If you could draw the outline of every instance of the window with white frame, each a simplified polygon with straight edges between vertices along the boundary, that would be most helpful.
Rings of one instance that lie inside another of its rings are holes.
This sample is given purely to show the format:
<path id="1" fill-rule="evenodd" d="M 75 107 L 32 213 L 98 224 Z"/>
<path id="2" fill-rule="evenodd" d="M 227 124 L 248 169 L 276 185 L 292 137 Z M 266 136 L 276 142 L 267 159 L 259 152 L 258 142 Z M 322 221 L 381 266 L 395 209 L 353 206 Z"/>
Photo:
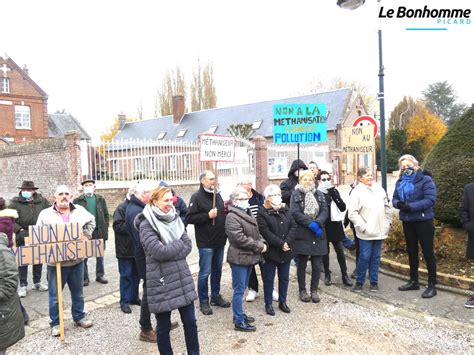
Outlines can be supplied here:
<path id="1" fill-rule="evenodd" d="M 169 170 L 172 171 L 176 171 L 177 169 L 177 165 L 176 156 L 170 156 L 169 161 Z"/>
<path id="2" fill-rule="evenodd" d="M 115 160 L 111 160 L 112 168 L 112 173 L 114 174 L 118 174 L 119 171 L 118 166 L 118 161 L 114 159 Z"/>
<path id="3" fill-rule="evenodd" d="M 15 108 L 15 125 L 17 129 L 31 129 L 31 120 L 30 107 L 28 106 L 24 106 L 16 105 Z"/>
<path id="4" fill-rule="evenodd" d="M 214 134 L 216 131 L 218 126 L 216 125 L 211 125 L 211 126 L 208 131 L 209 133 Z"/>
<path id="5" fill-rule="evenodd" d="M 142 162 L 141 158 L 135 158 L 134 161 L 134 169 L 135 167 L 134 171 L 137 172 L 141 172 L 142 170 Z"/>
<path id="6" fill-rule="evenodd" d="M 288 152 L 286 151 L 278 151 L 277 153 L 277 157 L 288 157 Z"/>
<path id="7" fill-rule="evenodd" d="M 185 154 L 183 158 L 183 169 L 185 169 L 186 170 L 191 168 L 191 158 L 190 154 Z"/>
<path id="8" fill-rule="evenodd" d="M 4 77 L 0 79 L 0 92 L 3 93 L 10 93 L 9 79 L 10 78 Z"/>
<path id="9" fill-rule="evenodd" d="M 150 157 L 149 159 L 149 163 L 150 171 L 155 171 L 156 169 L 156 158 L 154 157 Z"/>
<path id="10" fill-rule="evenodd" d="M 259 129 L 262 123 L 262 120 L 258 121 L 254 121 L 252 125 L 252 129 L 255 130 Z"/>
<path id="11" fill-rule="evenodd" d="M 187 129 L 183 129 L 178 132 L 177 137 L 178 138 L 184 137 L 185 133 L 186 135 Z"/>
<path id="12" fill-rule="evenodd" d="M 166 136 L 166 132 L 165 131 L 161 131 L 158 136 L 157 139 L 160 140 L 161 140 Z"/>

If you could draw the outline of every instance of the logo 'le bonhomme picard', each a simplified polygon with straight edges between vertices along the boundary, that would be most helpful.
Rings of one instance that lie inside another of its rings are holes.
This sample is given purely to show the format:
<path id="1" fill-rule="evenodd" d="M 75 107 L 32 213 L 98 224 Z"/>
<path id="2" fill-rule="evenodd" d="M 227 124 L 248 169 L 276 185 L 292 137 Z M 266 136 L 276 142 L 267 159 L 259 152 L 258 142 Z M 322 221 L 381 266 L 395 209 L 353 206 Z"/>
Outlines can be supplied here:
<path id="1" fill-rule="evenodd" d="M 384 6 L 380 7 L 379 18 L 419 18 L 436 19 L 438 24 L 471 24 L 471 9 L 431 9 L 426 5 L 421 9 L 412 9 L 400 6 L 396 9 L 384 9 Z"/>

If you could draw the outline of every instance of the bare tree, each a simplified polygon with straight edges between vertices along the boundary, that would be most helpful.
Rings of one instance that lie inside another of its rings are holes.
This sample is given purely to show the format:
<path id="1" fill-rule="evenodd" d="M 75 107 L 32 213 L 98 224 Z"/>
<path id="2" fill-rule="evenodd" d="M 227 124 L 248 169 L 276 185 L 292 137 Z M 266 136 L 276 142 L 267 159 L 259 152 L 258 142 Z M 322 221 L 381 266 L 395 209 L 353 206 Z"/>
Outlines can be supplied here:
<path id="1" fill-rule="evenodd" d="M 217 98 L 216 91 L 213 74 L 213 68 L 212 63 L 208 62 L 202 69 L 200 57 L 198 60 L 197 68 L 193 70 L 193 79 L 191 85 L 191 111 L 198 111 L 204 109 L 215 108 L 217 104 Z"/>
<path id="2" fill-rule="evenodd" d="M 161 111 L 161 115 L 164 116 L 172 114 L 172 109 L 173 105 L 172 101 L 172 97 L 176 95 L 181 95 L 186 96 L 186 87 L 185 78 L 184 74 L 178 65 L 175 70 L 167 71 L 163 80 L 161 90 L 159 90 L 159 100 Z"/>

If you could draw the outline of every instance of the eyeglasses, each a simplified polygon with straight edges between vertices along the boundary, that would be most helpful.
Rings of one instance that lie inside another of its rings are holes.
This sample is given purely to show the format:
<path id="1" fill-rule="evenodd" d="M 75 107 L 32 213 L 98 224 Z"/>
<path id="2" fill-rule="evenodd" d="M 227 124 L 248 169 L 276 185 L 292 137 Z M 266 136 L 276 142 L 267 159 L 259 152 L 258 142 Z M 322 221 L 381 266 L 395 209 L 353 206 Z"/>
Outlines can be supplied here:
<path id="1" fill-rule="evenodd" d="M 239 198 L 235 199 L 235 201 L 247 201 L 250 199 L 246 198 Z"/>
<path id="2" fill-rule="evenodd" d="M 332 180 L 329 178 L 322 178 L 321 181 L 324 182 Z"/>
<path id="3" fill-rule="evenodd" d="M 269 197 L 280 196 L 281 198 L 281 194 L 274 194 L 272 195 L 267 196 Z"/>

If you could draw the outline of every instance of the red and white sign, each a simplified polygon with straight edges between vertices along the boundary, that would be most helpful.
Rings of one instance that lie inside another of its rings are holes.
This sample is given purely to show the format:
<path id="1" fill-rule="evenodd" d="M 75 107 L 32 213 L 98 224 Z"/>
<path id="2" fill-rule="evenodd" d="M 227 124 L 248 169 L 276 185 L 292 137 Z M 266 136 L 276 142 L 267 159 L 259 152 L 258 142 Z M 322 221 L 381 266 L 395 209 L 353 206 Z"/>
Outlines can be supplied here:
<path id="1" fill-rule="evenodd" d="M 231 136 L 218 135 L 212 134 L 202 134 L 199 136 L 200 148 L 200 162 L 234 162 L 235 158 L 235 137 Z"/>
<path id="2" fill-rule="evenodd" d="M 353 126 L 354 127 L 360 126 L 373 125 L 374 127 L 374 137 L 376 137 L 378 128 L 377 123 L 375 119 L 369 116 L 360 116 L 354 121 Z"/>

